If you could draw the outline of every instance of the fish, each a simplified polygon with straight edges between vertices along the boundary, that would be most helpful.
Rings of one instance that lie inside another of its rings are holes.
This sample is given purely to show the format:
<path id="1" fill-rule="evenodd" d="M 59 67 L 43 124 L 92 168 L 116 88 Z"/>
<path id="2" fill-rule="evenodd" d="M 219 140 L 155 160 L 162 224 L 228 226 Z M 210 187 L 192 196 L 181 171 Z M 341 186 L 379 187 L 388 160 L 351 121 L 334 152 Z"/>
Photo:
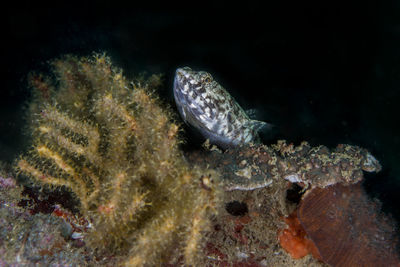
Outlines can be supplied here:
<path id="1" fill-rule="evenodd" d="M 230 94 L 206 71 L 195 71 L 188 67 L 185 67 L 176 69 L 173 87 L 175 101 L 178 111 L 185 122 L 196 129 L 211 143 L 223 148 L 259 142 L 259 136 L 258 132 L 263 128 L 269 129 L 274 125 L 265 122 L 251 119 Z"/>

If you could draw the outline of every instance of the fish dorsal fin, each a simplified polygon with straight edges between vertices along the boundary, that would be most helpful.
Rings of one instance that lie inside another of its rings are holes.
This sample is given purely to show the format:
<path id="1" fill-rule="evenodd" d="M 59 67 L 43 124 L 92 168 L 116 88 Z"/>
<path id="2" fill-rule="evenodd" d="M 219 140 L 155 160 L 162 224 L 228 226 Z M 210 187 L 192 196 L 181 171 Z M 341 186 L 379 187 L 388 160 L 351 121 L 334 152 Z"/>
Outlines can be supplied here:
<path id="1" fill-rule="evenodd" d="M 255 132 L 257 132 L 261 130 L 268 130 L 272 128 L 273 126 L 273 125 L 262 121 L 254 120 L 250 120 L 247 124 L 247 126 L 255 130 Z"/>

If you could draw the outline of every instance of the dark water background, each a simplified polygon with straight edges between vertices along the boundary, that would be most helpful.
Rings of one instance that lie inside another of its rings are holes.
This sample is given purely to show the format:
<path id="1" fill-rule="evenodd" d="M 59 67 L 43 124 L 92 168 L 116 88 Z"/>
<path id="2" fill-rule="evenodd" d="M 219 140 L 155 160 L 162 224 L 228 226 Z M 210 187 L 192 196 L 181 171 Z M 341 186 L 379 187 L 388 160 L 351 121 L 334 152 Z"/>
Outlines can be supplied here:
<path id="1" fill-rule="evenodd" d="M 171 86 L 174 72 L 177 67 L 186 66 L 209 71 L 238 101 L 244 108 L 258 108 L 259 118 L 275 124 L 280 131 L 275 138 L 283 138 L 296 144 L 305 139 L 313 145 L 324 144 L 333 149 L 338 143 L 347 143 L 367 148 L 379 159 L 385 169 L 377 175 L 368 175 L 365 184 L 370 196 L 381 199 L 385 212 L 390 212 L 400 222 L 400 131 L 399 127 L 400 85 L 400 1 L 356 1 L 310 4 L 281 1 L 264 1 L 270 3 L 262 5 L 254 1 L 246 1 L 235 4 L 221 4 L 201 2 L 183 3 L 176 7 L 167 2 L 162 6 L 149 3 L 149 7 L 138 6 L 132 0 L 128 6 L 110 1 L 105 6 L 97 2 L 42 5 L 31 3 L 11 3 L 11 7 L 2 7 L 0 19 L 2 28 L 0 103 L 0 160 L 10 161 L 25 149 L 27 137 L 22 134 L 21 128 L 24 123 L 22 109 L 30 94 L 25 80 L 30 70 L 47 71 L 46 61 L 67 53 L 87 55 L 94 51 L 105 51 L 129 78 L 141 71 L 165 74 L 165 87 L 160 93 L 165 100 L 173 104 Z"/>

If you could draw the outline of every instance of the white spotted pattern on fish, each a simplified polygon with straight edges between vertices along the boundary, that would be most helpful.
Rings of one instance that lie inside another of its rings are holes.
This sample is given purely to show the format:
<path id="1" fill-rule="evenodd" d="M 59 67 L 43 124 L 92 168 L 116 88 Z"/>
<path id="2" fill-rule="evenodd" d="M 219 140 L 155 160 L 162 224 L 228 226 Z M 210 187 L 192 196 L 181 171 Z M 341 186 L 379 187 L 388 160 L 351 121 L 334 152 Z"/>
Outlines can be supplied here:
<path id="1" fill-rule="evenodd" d="M 202 71 L 195 71 L 187 67 L 177 69 L 174 81 L 174 95 L 177 107 L 181 115 L 185 122 L 191 125 L 201 132 L 204 137 L 209 139 L 211 143 L 216 144 L 224 148 L 231 146 L 244 144 L 258 141 L 258 130 L 265 126 L 269 127 L 272 126 L 262 121 L 251 120 L 245 112 L 228 92 L 217 82 L 212 77 L 209 73 Z"/>

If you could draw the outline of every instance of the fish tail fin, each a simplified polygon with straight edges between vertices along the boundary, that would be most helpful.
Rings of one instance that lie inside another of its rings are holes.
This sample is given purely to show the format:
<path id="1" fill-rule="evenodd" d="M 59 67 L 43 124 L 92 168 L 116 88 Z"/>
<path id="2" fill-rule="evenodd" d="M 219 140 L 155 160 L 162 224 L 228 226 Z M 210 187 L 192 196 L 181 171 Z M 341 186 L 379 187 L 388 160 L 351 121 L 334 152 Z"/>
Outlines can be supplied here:
<path id="1" fill-rule="evenodd" d="M 256 120 L 252 120 L 249 122 L 251 127 L 252 128 L 257 132 L 262 131 L 268 131 L 275 127 L 274 125 L 266 122 Z"/>
<path id="2" fill-rule="evenodd" d="M 245 110 L 245 112 L 250 119 L 255 120 L 259 115 L 259 111 L 255 109 L 247 109 L 249 110 Z"/>

